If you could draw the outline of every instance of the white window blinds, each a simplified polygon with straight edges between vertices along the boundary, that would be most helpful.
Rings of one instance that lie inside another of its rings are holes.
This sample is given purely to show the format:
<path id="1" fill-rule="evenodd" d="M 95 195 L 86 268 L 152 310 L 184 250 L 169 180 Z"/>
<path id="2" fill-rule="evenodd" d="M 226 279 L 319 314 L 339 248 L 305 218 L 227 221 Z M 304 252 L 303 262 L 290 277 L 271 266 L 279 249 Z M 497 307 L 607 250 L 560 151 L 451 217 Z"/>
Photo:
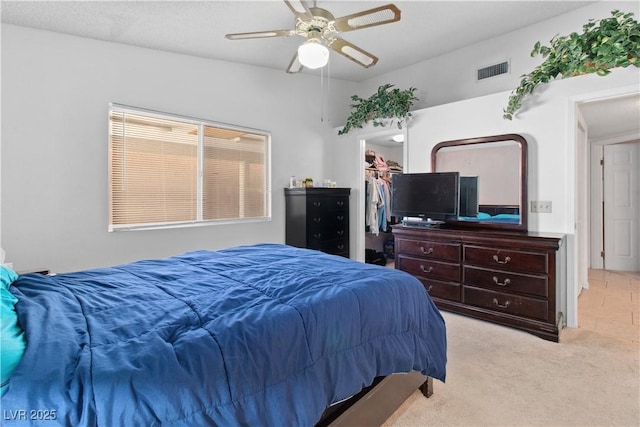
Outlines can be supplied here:
<path id="1" fill-rule="evenodd" d="M 134 229 L 223 222 L 265 220 L 270 218 L 269 161 L 269 148 L 270 138 L 268 133 L 119 106 L 112 104 L 109 113 L 109 174 L 110 196 L 109 230 Z"/>

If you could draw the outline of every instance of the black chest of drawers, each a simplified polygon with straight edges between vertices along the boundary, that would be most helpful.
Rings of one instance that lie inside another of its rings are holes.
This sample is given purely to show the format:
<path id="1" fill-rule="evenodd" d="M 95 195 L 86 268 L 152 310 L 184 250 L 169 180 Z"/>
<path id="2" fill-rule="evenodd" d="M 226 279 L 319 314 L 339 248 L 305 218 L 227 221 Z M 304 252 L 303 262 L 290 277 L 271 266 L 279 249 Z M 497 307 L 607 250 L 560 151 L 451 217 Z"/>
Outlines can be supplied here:
<path id="1" fill-rule="evenodd" d="M 349 257 L 349 202 L 350 188 L 286 188 L 285 192 L 286 210 L 286 244 L 293 246 L 319 250 L 327 253 Z"/>
<path id="2" fill-rule="evenodd" d="M 551 341 L 559 341 L 558 323 L 560 314 L 557 302 L 558 250 L 564 239 L 563 235 L 547 233 L 525 232 L 504 232 L 439 228 L 429 229 L 394 226 L 396 258 L 396 268 L 408 272 L 418 278 L 439 308 L 477 318 L 524 330 Z"/>

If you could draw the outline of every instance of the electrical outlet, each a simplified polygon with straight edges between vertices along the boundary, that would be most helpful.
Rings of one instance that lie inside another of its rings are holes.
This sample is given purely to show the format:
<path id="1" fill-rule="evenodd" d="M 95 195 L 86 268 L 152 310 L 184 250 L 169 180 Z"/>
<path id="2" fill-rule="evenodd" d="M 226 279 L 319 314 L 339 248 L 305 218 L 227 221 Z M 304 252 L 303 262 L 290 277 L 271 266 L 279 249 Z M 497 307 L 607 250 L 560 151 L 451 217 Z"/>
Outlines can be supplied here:
<path id="1" fill-rule="evenodd" d="M 531 201 L 531 212 L 534 213 L 551 213 L 552 211 L 552 202 L 550 201 Z"/>

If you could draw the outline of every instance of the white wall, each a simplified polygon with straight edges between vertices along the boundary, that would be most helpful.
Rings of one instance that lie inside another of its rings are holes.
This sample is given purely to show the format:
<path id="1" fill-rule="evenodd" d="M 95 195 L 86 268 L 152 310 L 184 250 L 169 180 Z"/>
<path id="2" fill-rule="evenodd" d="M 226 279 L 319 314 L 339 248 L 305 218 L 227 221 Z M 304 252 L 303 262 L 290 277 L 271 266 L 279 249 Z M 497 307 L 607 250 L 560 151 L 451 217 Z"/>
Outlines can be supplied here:
<path id="1" fill-rule="evenodd" d="M 142 258 L 166 256 L 189 250 L 227 247 L 232 245 L 267 241 L 284 242 L 284 190 L 290 175 L 323 178 L 332 153 L 327 151 L 323 141 L 335 132 L 328 124 L 346 115 L 344 108 L 331 108 L 326 121 L 321 122 L 318 76 L 291 75 L 278 71 L 139 48 L 2 24 L 2 55 L 1 244 L 17 270 L 47 267 L 59 272 L 116 264 Z M 272 135 L 272 222 L 111 233 L 107 232 L 108 204 L 107 150 L 108 124 L 107 111 L 109 102 L 113 102 L 269 131 Z M 354 93 L 354 83 L 335 81 L 331 83 L 332 95 Z"/>
<path id="2" fill-rule="evenodd" d="M 570 186 L 573 182 L 573 142 L 568 140 L 569 100 L 573 98 L 587 99 L 592 94 L 597 97 L 598 92 L 612 90 L 640 90 L 640 69 L 633 67 L 617 69 L 604 78 L 593 74 L 554 81 L 539 90 L 524 102 L 529 105 L 512 121 L 502 119 L 502 109 L 507 103 L 509 91 L 426 108 L 415 111 L 407 129 L 408 136 L 405 145 L 408 152 L 408 162 L 406 168 L 408 172 L 422 172 L 431 171 L 431 149 L 439 142 L 467 138 L 512 133 L 522 134 L 528 142 L 528 156 L 529 180 L 528 195 L 530 200 L 551 200 L 553 208 L 553 213 L 529 213 L 529 230 L 566 233 L 572 231 L 572 218 L 573 190 Z M 334 143 L 341 147 L 344 155 L 333 164 L 343 172 L 338 176 L 352 185 L 357 185 L 357 177 L 349 165 L 359 164 L 357 153 L 359 141 L 371 132 L 383 132 L 366 127 L 336 138 Z"/>
<path id="3" fill-rule="evenodd" d="M 577 272 L 578 264 L 575 234 L 576 220 L 575 202 L 577 189 L 588 184 L 584 182 L 576 182 L 576 143 L 575 127 L 577 102 L 602 96 L 609 96 L 640 91 L 640 71 L 636 68 L 615 70 L 605 78 L 594 75 L 587 75 L 553 82 L 531 100 L 532 106 L 521 114 L 519 119 L 508 121 L 501 118 L 501 107 L 506 104 L 509 92 L 502 93 L 420 110 L 408 131 L 410 156 L 409 171 L 429 171 L 429 156 L 432 148 L 438 141 L 508 133 L 518 133 L 524 136 L 528 142 L 529 168 L 529 200 L 551 200 L 553 208 L 552 213 L 529 213 L 529 231 L 566 233 L 566 276 L 561 283 L 567 305 L 562 309 L 569 326 L 577 326 L 577 296 L 575 282 L 578 278 Z"/>

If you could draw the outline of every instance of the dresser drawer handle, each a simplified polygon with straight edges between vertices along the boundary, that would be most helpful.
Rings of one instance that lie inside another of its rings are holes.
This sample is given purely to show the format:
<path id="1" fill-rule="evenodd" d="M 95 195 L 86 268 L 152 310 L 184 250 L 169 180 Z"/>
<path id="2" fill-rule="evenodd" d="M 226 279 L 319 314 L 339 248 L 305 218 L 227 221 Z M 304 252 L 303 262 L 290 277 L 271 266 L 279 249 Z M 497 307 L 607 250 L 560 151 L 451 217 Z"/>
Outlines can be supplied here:
<path id="1" fill-rule="evenodd" d="M 322 218 L 318 217 L 314 217 L 313 220 L 314 222 L 319 223 L 322 221 Z"/>
<path id="2" fill-rule="evenodd" d="M 506 286 L 510 284 L 510 279 L 508 278 L 503 281 L 505 282 L 500 283 L 498 278 L 495 276 L 493 276 L 493 281 L 496 285 L 501 286 Z"/>
<path id="3" fill-rule="evenodd" d="M 431 254 L 435 251 L 434 250 L 433 247 L 428 248 L 430 249 L 425 249 L 425 248 L 421 246 L 420 249 L 422 253 L 426 255 Z"/>
<path id="4" fill-rule="evenodd" d="M 338 247 L 337 248 L 341 250 L 345 248 L 345 245 L 341 244 L 340 244 L 336 246 Z"/>
<path id="5" fill-rule="evenodd" d="M 320 233 L 315 233 L 313 234 L 314 238 L 318 239 L 322 237 L 322 234 Z"/>
<path id="6" fill-rule="evenodd" d="M 508 256 L 507 255 L 503 261 L 499 260 L 499 259 L 498 255 L 494 255 L 493 258 L 494 261 L 500 264 L 506 264 L 510 262 L 511 260 L 512 259 Z"/>
<path id="7" fill-rule="evenodd" d="M 321 202 L 319 201 L 314 201 L 313 204 L 315 207 L 319 207 L 321 206 Z"/>
<path id="8" fill-rule="evenodd" d="M 431 266 L 430 266 L 427 268 L 426 269 L 424 265 L 420 265 L 420 270 L 424 273 L 431 273 L 433 271 L 433 267 Z"/>
<path id="9" fill-rule="evenodd" d="M 343 221 L 344 220 L 344 216 L 340 215 L 341 216 L 337 216 L 337 218 L 339 221 Z"/>
<path id="10" fill-rule="evenodd" d="M 344 206 L 344 202 L 342 201 L 338 201 L 336 202 L 337 206 L 341 206 L 340 207 Z"/>
<path id="11" fill-rule="evenodd" d="M 337 235 L 342 236 L 344 234 L 344 230 L 339 230 L 335 233 L 337 233 Z"/>
<path id="12" fill-rule="evenodd" d="M 507 300 L 504 305 L 499 304 L 497 298 L 493 298 L 493 302 L 497 307 L 502 308 L 506 308 L 510 305 L 510 301 Z"/>
<path id="13" fill-rule="evenodd" d="M 427 293 L 430 293 L 433 287 L 433 285 L 430 285 L 428 289 L 426 289 Z"/>

